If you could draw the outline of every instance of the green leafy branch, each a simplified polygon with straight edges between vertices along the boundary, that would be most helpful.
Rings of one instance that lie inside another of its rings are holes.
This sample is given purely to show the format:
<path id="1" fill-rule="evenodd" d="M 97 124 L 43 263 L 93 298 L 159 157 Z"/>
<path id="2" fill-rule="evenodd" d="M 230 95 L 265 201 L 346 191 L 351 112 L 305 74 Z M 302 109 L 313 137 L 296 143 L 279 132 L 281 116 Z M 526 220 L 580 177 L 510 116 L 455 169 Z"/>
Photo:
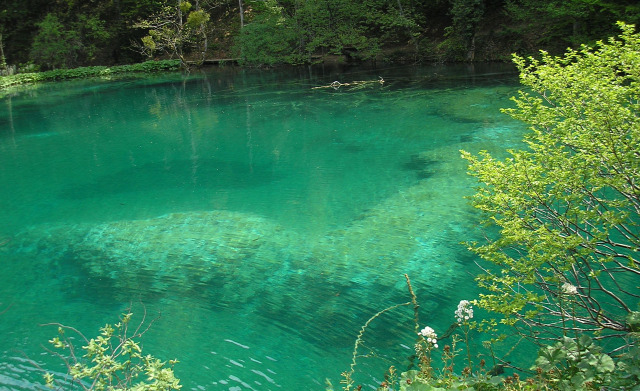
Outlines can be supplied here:
<path id="1" fill-rule="evenodd" d="M 527 150 L 509 151 L 512 156 L 503 160 L 494 159 L 487 151 L 474 156 L 463 151 L 463 157 L 469 161 L 469 171 L 481 183 L 472 199 L 474 206 L 485 213 L 487 223 L 497 234 L 488 236 L 486 243 L 470 243 L 469 248 L 492 265 L 482 267 L 485 273 L 478 278 L 479 285 L 489 291 L 480 297 L 480 307 L 505 315 L 504 323 L 535 331 L 533 338 L 545 343 L 572 333 L 589 332 L 593 338 L 615 338 L 622 342 L 632 328 L 625 319 L 637 306 L 639 296 L 634 282 L 640 275 L 640 227 L 638 217 L 640 213 L 639 159 L 640 89 L 640 37 L 631 26 L 620 23 L 622 32 L 618 39 L 598 43 L 595 48 L 584 46 L 579 50 L 570 50 L 564 57 L 556 57 L 542 51 L 540 59 L 515 57 L 521 81 L 530 90 L 521 92 L 514 100 L 516 108 L 504 110 L 509 115 L 528 124 L 531 132 L 525 136 Z M 565 286 L 571 286 L 571 308 L 567 307 Z"/>
<path id="2" fill-rule="evenodd" d="M 179 390 L 181 386 L 172 369 L 178 360 L 171 360 L 167 363 L 148 354 L 144 356 L 139 340 L 150 328 L 157 318 L 147 322 L 147 315 L 145 310 L 139 323 L 133 328 L 131 322 L 133 315 L 130 308 L 122 316 L 118 323 L 100 328 L 100 333 L 97 337 L 89 339 L 76 328 L 58 323 L 51 323 L 43 326 L 58 326 L 58 335 L 49 341 L 55 350 L 48 350 L 63 361 L 67 369 L 69 378 L 73 384 L 83 390 L 105 390 L 160 391 Z M 63 382 L 55 378 L 53 374 L 47 372 L 44 376 L 47 386 L 57 389 L 63 389 Z M 79 349 L 74 343 L 74 339 L 79 336 L 83 344 Z"/>

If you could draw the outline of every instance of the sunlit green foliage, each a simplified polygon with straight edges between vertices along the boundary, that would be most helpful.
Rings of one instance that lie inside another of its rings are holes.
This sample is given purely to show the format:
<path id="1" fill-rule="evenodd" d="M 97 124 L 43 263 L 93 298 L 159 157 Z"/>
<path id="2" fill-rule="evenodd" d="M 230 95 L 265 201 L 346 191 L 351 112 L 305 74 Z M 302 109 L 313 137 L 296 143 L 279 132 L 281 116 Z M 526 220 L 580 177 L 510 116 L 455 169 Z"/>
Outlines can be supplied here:
<path id="1" fill-rule="evenodd" d="M 627 344 L 626 338 L 633 329 L 628 319 L 638 308 L 638 279 L 640 275 L 640 115 L 640 37 L 631 26 L 621 24 L 622 32 L 618 40 L 601 41 L 595 49 L 584 47 L 578 51 L 570 51 L 563 57 L 553 57 L 543 52 L 540 60 L 516 58 L 522 83 L 531 89 L 514 99 L 517 108 L 504 111 L 531 126 L 531 133 L 526 136 L 527 150 L 510 151 L 511 157 L 499 161 L 484 151 L 478 158 L 464 152 L 464 156 L 470 163 L 470 172 L 482 183 L 473 199 L 474 205 L 486 213 L 487 221 L 500 231 L 485 243 L 473 243 L 471 249 L 492 264 L 478 280 L 480 285 L 488 290 L 479 302 L 482 306 L 505 316 L 506 323 L 524 327 L 537 338 L 558 338 L 575 333 L 590 333 L 596 339 L 618 337 L 618 346 Z"/>
<path id="2" fill-rule="evenodd" d="M 150 59 L 157 52 L 163 53 L 173 58 L 179 58 L 184 67 L 188 67 L 186 52 L 193 47 L 200 47 L 200 59 L 203 60 L 207 49 L 207 36 L 205 26 L 210 19 L 210 15 L 202 9 L 194 8 L 189 1 L 178 1 L 174 4 L 165 6 L 161 12 L 145 18 L 135 23 L 134 28 L 143 30 L 147 35 L 143 36 L 139 42 L 134 42 L 134 47 Z"/>
<path id="3" fill-rule="evenodd" d="M 131 324 L 133 314 L 128 312 L 123 314 L 119 323 L 112 325 L 108 324 L 101 328 L 99 336 L 88 339 L 74 328 L 58 324 L 58 336 L 49 341 L 67 367 L 71 383 L 78 389 L 86 390 L 135 391 L 160 391 L 179 390 L 181 386 L 172 369 L 178 360 L 170 360 L 168 364 L 148 354 L 143 354 L 139 339 L 149 328 L 152 324 L 145 324 L 145 316 L 137 326 Z M 58 389 L 69 389 L 68 379 L 58 379 L 49 373 L 44 376 L 48 387 Z M 73 344 L 78 336 L 84 341 L 80 347 Z"/>

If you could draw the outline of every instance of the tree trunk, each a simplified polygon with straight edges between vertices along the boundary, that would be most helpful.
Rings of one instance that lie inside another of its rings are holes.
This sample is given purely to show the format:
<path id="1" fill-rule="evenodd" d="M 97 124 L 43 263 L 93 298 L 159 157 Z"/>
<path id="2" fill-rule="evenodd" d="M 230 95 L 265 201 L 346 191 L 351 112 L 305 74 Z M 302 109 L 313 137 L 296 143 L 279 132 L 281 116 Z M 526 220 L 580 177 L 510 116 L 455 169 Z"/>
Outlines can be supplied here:
<path id="1" fill-rule="evenodd" d="M 401 0 L 397 0 L 397 2 L 399 9 L 399 13 L 401 17 L 404 17 L 404 12 L 401 2 Z"/>
<path id="2" fill-rule="evenodd" d="M 181 4 L 182 6 L 182 0 L 178 0 L 178 10 L 177 8 L 178 16 L 178 26 L 177 33 L 178 31 L 176 46 L 176 52 L 179 57 L 183 63 L 185 67 L 187 66 L 186 62 L 183 56 L 182 50 L 183 34 L 182 36 L 183 28 L 183 18 L 182 9 Z"/>
<path id="3" fill-rule="evenodd" d="M 476 39 L 475 32 L 471 39 L 468 50 L 467 55 L 467 61 L 472 62 L 474 61 L 475 57 L 475 41 Z"/>
<path id="4" fill-rule="evenodd" d="M 208 47 L 208 39 L 206 31 L 206 24 L 201 22 L 200 27 L 200 31 L 202 34 L 203 40 L 201 56 L 200 65 L 204 64 L 204 62 L 206 58 L 206 54 Z M 200 5 L 199 0 L 196 0 L 195 5 L 196 3 L 196 10 L 200 10 L 201 9 Z"/>
<path id="5" fill-rule="evenodd" d="M 5 71 L 7 70 L 7 66 L 6 59 L 4 54 L 3 45 L 2 35 L 0 32 L 0 70 Z"/>
<path id="6" fill-rule="evenodd" d="M 244 15 L 243 4 L 242 0 L 238 0 L 239 2 L 239 8 L 240 20 L 241 28 L 245 27 L 244 26 Z"/>

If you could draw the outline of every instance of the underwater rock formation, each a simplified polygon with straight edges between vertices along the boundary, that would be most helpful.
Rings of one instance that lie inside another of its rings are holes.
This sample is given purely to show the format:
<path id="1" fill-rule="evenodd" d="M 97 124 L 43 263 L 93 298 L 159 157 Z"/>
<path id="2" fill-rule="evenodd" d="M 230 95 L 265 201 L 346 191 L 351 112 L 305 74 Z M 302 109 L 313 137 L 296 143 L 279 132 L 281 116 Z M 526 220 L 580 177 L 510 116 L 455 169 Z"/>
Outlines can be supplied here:
<path id="1" fill-rule="evenodd" d="M 177 213 L 144 220 L 119 221 L 95 225 L 67 225 L 35 227 L 21 236 L 18 244 L 23 252 L 37 252 L 51 259 L 64 259 L 77 264 L 91 276 L 112 279 L 115 287 L 126 290 L 147 283 L 143 290 L 162 291 L 188 290 L 197 285 L 234 276 L 237 285 L 242 284 L 242 278 L 263 279 L 265 272 L 273 273 L 277 269 L 285 267 L 281 261 L 283 253 L 291 252 L 291 245 L 300 242 L 292 232 L 288 232 L 263 218 L 243 213 L 223 211 Z"/>
<path id="2" fill-rule="evenodd" d="M 386 199 L 346 226 L 313 239 L 254 214 L 221 210 L 175 213 L 145 220 L 125 220 L 98 224 L 52 225 L 36 226 L 16 237 L 11 244 L 13 251 L 57 264 L 73 265 L 89 278 L 109 282 L 109 294 L 128 301 L 138 293 L 143 299 L 158 296 L 200 295 L 214 307 L 242 306 L 274 319 L 281 318 L 282 313 L 312 313 L 328 322 L 340 322 L 356 329 L 383 305 L 406 301 L 408 297 L 403 274 L 408 273 L 423 296 L 422 307 L 426 309 L 437 306 L 437 297 L 446 297 L 447 291 L 460 279 L 464 248 L 457 243 L 466 228 L 441 223 L 441 214 L 465 213 L 457 201 L 449 205 L 432 205 L 435 193 L 444 187 L 423 181 Z M 345 316 L 345 306 L 354 306 L 362 316 Z M 302 333 L 313 324 L 287 325 Z M 437 208 L 437 213 L 429 213 L 428 207 Z"/>

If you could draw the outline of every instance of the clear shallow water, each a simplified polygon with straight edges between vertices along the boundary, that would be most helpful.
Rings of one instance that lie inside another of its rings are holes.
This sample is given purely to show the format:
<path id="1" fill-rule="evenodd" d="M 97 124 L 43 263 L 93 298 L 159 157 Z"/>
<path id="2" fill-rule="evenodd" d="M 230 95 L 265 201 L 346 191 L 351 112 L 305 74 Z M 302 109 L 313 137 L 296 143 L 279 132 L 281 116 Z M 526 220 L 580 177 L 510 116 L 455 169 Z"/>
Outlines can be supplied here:
<path id="1" fill-rule="evenodd" d="M 61 321 L 94 336 L 106 322 L 114 322 L 130 302 L 142 302 L 150 314 L 163 314 L 144 338 L 144 350 L 164 359 L 180 358 L 176 373 L 186 389 L 238 390 L 323 389 L 327 376 L 338 386 L 340 372 L 348 369 L 355 337 L 364 321 L 381 309 L 408 300 L 403 274 L 410 274 L 421 305 L 421 320 L 443 333 L 452 322 L 457 301 L 477 293 L 472 278 L 474 257 L 459 243 L 477 236 L 476 215 L 463 198 L 471 193 L 472 184 L 458 150 L 497 152 L 518 145 L 523 127 L 499 112 L 517 91 L 517 78 L 511 67 L 454 67 L 359 69 L 300 68 L 293 71 L 250 71 L 224 68 L 185 77 L 178 75 L 114 81 L 81 81 L 43 85 L 6 94 L 0 101 L 0 282 L 0 362 L 0 389 L 33 389 L 41 377 L 25 357 L 55 369 L 57 364 L 42 348 L 57 330 L 39 324 Z M 374 387 L 389 364 L 401 365 L 411 353 L 413 338 L 412 310 L 406 307 L 376 320 L 364 338 L 379 357 L 360 360 L 356 381 Z M 312 89 L 335 81 L 377 80 L 380 75 L 386 82 L 355 87 Z"/>

